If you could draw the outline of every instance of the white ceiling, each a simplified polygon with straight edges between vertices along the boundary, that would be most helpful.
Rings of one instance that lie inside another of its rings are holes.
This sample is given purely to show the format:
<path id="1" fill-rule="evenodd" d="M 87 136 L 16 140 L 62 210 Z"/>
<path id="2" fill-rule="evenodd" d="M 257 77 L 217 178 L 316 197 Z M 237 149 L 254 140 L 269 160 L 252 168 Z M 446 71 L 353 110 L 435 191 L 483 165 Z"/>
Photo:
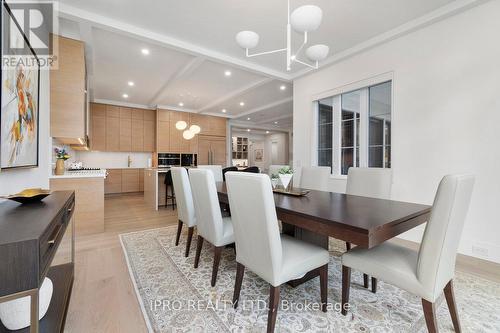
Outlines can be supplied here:
<path id="1" fill-rule="evenodd" d="M 283 47 L 285 42 L 286 0 L 211 0 L 180 1 L 176 0 L 59 0 L 60 34 L 86 41 L 87 66 L 90 80 L 91 97 L 95 100 L 119 102 L 151 107 L 160 106 L 231 117 L 237 122 L 252 122 L 254 126 L 273 127 L 276 120 L 281 126 L 291 128 L 293 78 L 304 73 L 304 67 L 295 64 L 291 73 L 285 71 L 285 60 L 282 53 L 253 58 L 245 58 L 243 50 L 237 46 L 234 37 L 239 30 L 254 30 L 260 34 L 261 42 L 256 52 Z M 315 4 L 323 8 L 323 22 L 318 31 L 310 33 L 310 42 L 329 44 L 331 57 L 326 63 L 358 51 L 361 46 L 369 47 L 429 23 L 471 5 L 476 0 L 291 0 L 292 9 L 304 4 Z M 300 44 L 301 36 L 294 33 L 294 46 Z M 143 47 L 151 51 L 149 57 L 139 53 Z M 223 76 L 226 69 L 233 74 L 229 77 Z M 130 80 L 135 82 L 134 88 L 126 85 Z M 130 96 L 125 101 L 122 96 L 125 92 Z M 278 89 L 284 83 L 286 90 Z M 224 115 L 222 109 L 228 110 Z"/>

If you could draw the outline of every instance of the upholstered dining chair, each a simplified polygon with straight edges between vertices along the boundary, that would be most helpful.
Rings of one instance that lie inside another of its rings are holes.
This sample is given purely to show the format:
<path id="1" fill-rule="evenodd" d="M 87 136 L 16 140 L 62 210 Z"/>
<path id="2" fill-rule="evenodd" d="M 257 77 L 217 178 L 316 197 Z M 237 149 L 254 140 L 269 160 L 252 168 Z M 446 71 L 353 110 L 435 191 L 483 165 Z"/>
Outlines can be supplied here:
<path id="1" fill-rule="evenodd" d="M 197 168 L 200 169 L 206 169 L 211 170 L 214 176 L 215 181 L 218 182 L 222 182 L 223 180 L 222 170 L 222 166 L 218 165 L 198 165 Z"/>
<path id="2" fill-rule="evenodd" d="M 229 202 L 232 209 L 232 215 L 236 244 L 236 252 L 237 270 L 233 301 L 234 307 L 237 307 L 244 274 L 244 268 L 248 268 L 270 284 L 270 295 L 267 328 L 267 332 L 273 332 L 276 320 L 279 301 L 280 286 L 284 283 L 302 277 L 310 271 L 319 270 L 322 308 L 323 313 L 327 311 L 327 289 L 329 253 L 326 249 L 317 246 L 285 235 L 280 235 L 273 194 L 270 179 L 267 175 L 236 172 L 228 172 L 226 176 L 226 180 Z"/>
<path id="3" fill-rule="evenodd" d="M 390 199 L 392 182 L 392 170 L 388 168 L 357 168 L 351 167 L 348 171 L 346 190 L 346 194 L 360 196 L 370 197 L 382 199 Z M 377 287 L 377 279 L 373 277 L 371 279 L 371 288 L 373 293 L 376 293 Z M 363 274 L 363 284 L 365 288 L 369 288 L 369 277 L 367 274 Z M 346 242 L 346 247 L 348 251 L 351 249 L 351 244 Z"/>
<path id="4" fill-rule="evenodd" d="M 196 225 L 196 218 L 190 182 L 187 171 L 184 167 L 172 167 L 171 170 L 173 184 L 177 198 L 178 225 L 175 245 L 178 246 L 183 224 L 186 224 L 188 228 L 188 235 L 185 253 L 185 257 L 189 256 L 190 249 L 194 228 Z"/>
<path id="5" fill-rule="evenodd" d="M 313 166 L 315 167 L 302 167 L 301 174 L 300 183 L 300 187 L 306 189 L 322 191 L 328 191 L 328 181 L 331 174 L 331 167 Z"/>
<path id="6" fill-rule="evenodd" d="M 194 205 L 197 218 L 197 232 L 198 232 L 196 253 L 194 265 L 194 269 L 198 267 L 202 247 L 205 240 L 211 243 L 214 247 L 214 257 L 211 282 L 211 286 L 215 287 L 222 249 L 227 245 L 234 243 L 233 224 L 232 226 L 231 217 L 223 217 L 220 210 L 216 186 L 213 174 L 210 170 L 198 169 L 190 169 L 189 172 L 194 202 Z"/>
<path id="7" fill-rule="evenodd" d="M 238 168 L 235 166 L 229 166 L 231 167 L 227 167 L 223 169 L 222 170 L 223 181 L 225 181 L 225 173 L 232 171 L 238 171 Z"/>
<path id="8" fill-rule="evenodd" d="M 407 291 L 422 298 L 422 304 L 427 326 L 429 332 L 437 332 L 436 313 L 435 302 L 444 290 L 445 296 L 456 333 L 461 331 L 457 310 L 454 297 L 453 284 L 457 251 L 469 205 L 474 183 L 474 176 L 468 175 L 450 175 L 444 177 L 440 183 L 434 201 L 429 221 L 426 226 L 420 247 L 418 251 L 387 242 L 371 249 L 354 248 L 342 256 L 342 314 L 346 314 L 345 305 L 349 300 L 349 296 L 351 268 L 362 271 Z"/>

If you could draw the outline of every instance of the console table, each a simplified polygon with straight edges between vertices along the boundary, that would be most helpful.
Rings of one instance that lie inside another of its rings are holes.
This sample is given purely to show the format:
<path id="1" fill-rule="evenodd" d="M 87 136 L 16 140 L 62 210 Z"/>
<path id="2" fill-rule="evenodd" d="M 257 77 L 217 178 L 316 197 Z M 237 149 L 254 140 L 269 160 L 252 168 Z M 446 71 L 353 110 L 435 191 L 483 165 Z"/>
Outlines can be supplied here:
<path id="1" fill-rule="evenodd" d="M 0 303 L 26 296 L 31 296 L 31 325 L 25 329 L 14 331 L 35 333 L 40 332 L 48 333 L 63 332 L 68 307 L 74 278 L 74 227 L 72 220 L 75 203 L 75 196 L 73 191 L 57 191 L 52 193 L 40 202 L 21 205 L 12 201 L 0 202 Z M 39 311 L 38 306 L 39 289 L 46 276 L 53 281 L 53 293 L 47 313 L 42 319 L 38 320 Z M 0 321 L 0 332 L 10 332 L 3 325 Z"/>

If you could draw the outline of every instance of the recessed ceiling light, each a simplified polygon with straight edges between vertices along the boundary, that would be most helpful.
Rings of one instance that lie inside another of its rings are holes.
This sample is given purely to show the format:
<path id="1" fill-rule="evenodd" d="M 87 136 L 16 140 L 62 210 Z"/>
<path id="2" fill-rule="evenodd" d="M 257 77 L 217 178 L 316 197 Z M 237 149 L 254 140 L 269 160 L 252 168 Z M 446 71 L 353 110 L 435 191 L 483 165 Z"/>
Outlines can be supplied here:
<path id="1" fill-rule="evenodd" d="M 244 106 L 246 104 L 244 102 L 240 102 L 239 104 L 240 106 Z"/>
<path id="2" fill-rule="evenodd" d="M 250 132 L 251 130 L 252 129 L 247 129 L 247 132 Z"/>
<path id="3" fill-rule="evenodd" d="M 184 104 L 183 102 L 179 102 L 178 104 L 181 108 L 182 106 L 183 108 Z"/>
<path id="4" fill-rule="evenodd" d="M 278 121 L 275 121 L 274 124 L 278 124 Z"/>
<path id="5" fill-rule="evenodd" d="M 227 70 L 224 72 L 224 74 L 226 77 L 230 77 L 232 75 L 231 71 Z"/>
<path id="6" fill-rule="evenodd" d="M 225 109 L 220 110 L 223 112 L 221 113 L 226 113 L 228 111 Z"/>
<path id="7" fill-rule="evenodd" d="M 248 121 L 252 119 L 250 118 L 249 116 L 247 119 Z"/>
<path id="8" fill-rule="evenodd" d="M 285 89 L 286 91 L 286 86 L 285 85 L 281 85 L 280 88 L 280 90 L 284 91 Z"/>
<path id="9" fill-rule="evenodd" d="M 144 55 L 149 55 L 150 53 L 149 49 L 143 48 L 142 50 L 141 48 L 141 53 Z"/>
<path id="10" fill-rule="evenodd" d="M 271 132 L 267 131 L 266 130 L 266 134 L 269 134 Z"/>
<path id="11" fill-rule="evenodd" d="M 123 98 L 127 98 L 130 96 L 127 94 L 123 94 L 122 96 Z"/>

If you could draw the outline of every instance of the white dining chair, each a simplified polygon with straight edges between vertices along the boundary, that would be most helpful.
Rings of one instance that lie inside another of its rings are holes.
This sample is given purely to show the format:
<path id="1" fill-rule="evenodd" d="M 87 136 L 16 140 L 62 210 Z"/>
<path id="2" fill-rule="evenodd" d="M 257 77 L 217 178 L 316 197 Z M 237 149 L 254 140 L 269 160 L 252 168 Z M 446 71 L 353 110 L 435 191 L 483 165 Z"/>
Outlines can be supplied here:
<path id="1" fill-rule="evenodd" d="M 290 167 L 287 165 L 271 165 L 269 166 L 268 175 L 270 176 L 274 175 L 278 175 L 279 170 L 283 168 L 284 167 Z"/>
<path id="2" fill-rule="evenodd" d="M 444 290 L 445 296 L 456 332 L 460 332 L 460 325 L 454 296 L 453 283 L 457 251 L 469 205 L 474 183 L 474 176 L 468 175 L 449 175 L 442 179 L 437 190 L 430 217 L 427 223 L 420 247 L 418 251 L 387 242 L 371 249 L 363 249 L 357 247 L 342 255 L 342 314 L 346 314 L 345 304 L 349 302 L 349 296 L 351 268 L 359 270 L 407 291 L 421 298 L 427 327 L 429 332 L 437 332 L 436 313 L 435 302 Z"/>
<path id="3" fill-rule="evenodd" d="M 392 183 L 392 170 L 389 168 L 356 168 L 352 167 L 348 170 L 346 190 L 346 194 L 360 196 L 371 197 L 381 199 L 390 199 Z M 376 293 L 377 287 L 377 279 L 373 277 L 371 279 L 371 289 L 373 293 Z M 363 282 L 364 288 L 369 288 L 369 277 L 367 274 L 363 274 Z M 346 247 L 348 251 L 351 249 L 351 244 L 346 241 Z"/>
<path id="4" fill-rule="evenodd" d="M 178 219 L 178 225 L 175 245 L 178 246 L 183 224 L 186 224 L 188 228 L 188 235 L 185 253 L 185 257 L 189 257 L 189 255 L 194 228 L 196 225 L 196 218 L 193 200 L 190 183 L 187 171 L 184 167 L 172 167 L 171 170 L 173 184 L 176 195 Z"/>
<path id="5" fill-rule="evenodd" d="M 321 247 L 284 235 L 280 235 L 273 194 L 270 179 L 267 175 L 232 172 L 227 172 L 226 179 L 228 196 L 231 209 L 236 243 L 236 252 L 237 270 L 233 301 L 234 307 L 237 308 L 245 268 L 249 269 L 270 284 L 270 293 L 267 332 L 273 332 L 276 320 L 279 301 L 279 291 L 282 284 L 302 277 L 310 271 L 319 270 L 322 307 L 322 311 L 326 313 L 329 252 Z"/>
<path id="6" fill-rule="evenodd" d="M 328 185 L 329 179 L 331 175 L 331 168 L 323 166 L 314 166 L 312 167 L 302 167 L 301 174 L 300 183 L 300 187 L 306 189 L 322 191 L 328 191 Z"/>
<path id="7" fill-rule="evenodd" d="M 197 168 L 200 169 L 205 169 L 209 170 L 213 173 L 215 181 L 216 182 L 221 182 L 223 181 L 222 166 L 218 165 L 198 165 Z"/>
<path id="8" fill-rule="evenodd" d="M 198 267 L 202 247 L 205 239 L 214 246 L 214 257 L 211 282 L 212 288 L 216 283 L 217 275 L 222 249 L 227 245 L 234 243 L 234 239 L 233 226 L 231 221 L 231 217 L 222 217 L 218 199 L 216 186 L 213 174 L 210 170 L 202 169 L 190 169 L 189 172 L 197 221 L 197 232 L 198 232 L 196 253 L 194 265 L 194 269 Z"/>

